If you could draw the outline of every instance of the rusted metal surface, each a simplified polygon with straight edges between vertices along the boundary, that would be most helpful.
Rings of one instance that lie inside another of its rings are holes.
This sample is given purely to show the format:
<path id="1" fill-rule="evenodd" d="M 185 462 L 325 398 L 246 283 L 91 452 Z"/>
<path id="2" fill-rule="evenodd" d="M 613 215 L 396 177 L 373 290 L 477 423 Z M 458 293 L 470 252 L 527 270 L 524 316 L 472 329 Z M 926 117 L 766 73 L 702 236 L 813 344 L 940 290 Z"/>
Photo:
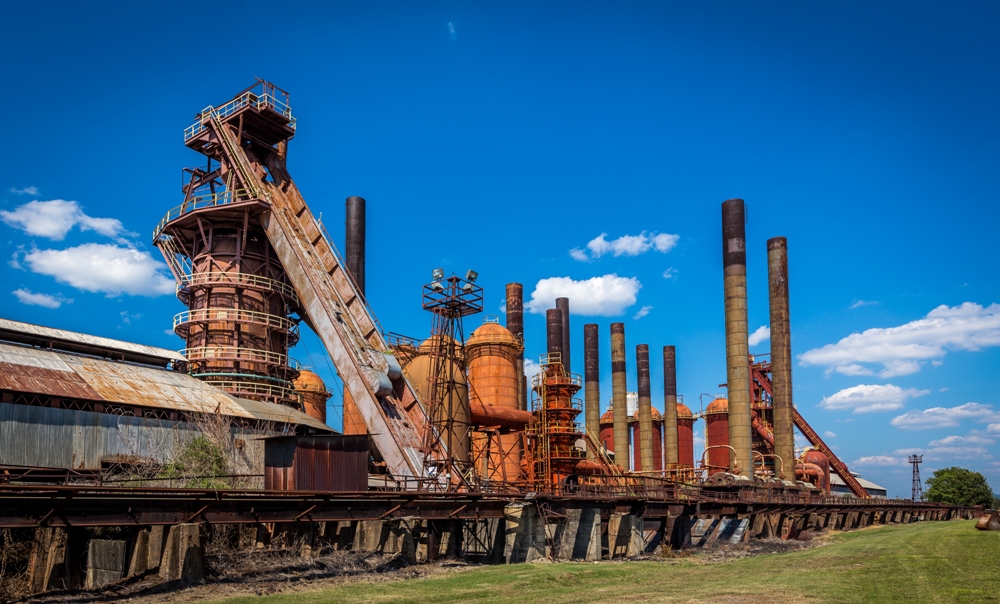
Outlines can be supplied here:
<path id="1" fill-rule="evenodd" d="M 585 324 L 584 331 L 585 372 L 584 378 L 585 382 L 585 418 L 587 432 L 593 437 L 598 438 L 601 430 L 600 425 L 600 373 L 599 350 L 599 328 L 597 324 Z M 594 458 L 595 452 L 588 449 L 588 457 Z"/>
<path id="2" fill-rule="evenodd" d="M 183 361 L 184 357 L 175 351 L 86 334 L 36 325 L 0 318 L 0 341 L 16 342 L 49 349 L 67 351 L 154 365 L 165 366 L 172 362 Z"/>
<path id="3" fill-rule="evenodd" d="M 571 341 L 570 320 L 570 313 L 569 298 L 561 297 L 555 299 L 556 308 L 562 312 L 562 361 L 566 372 L 572 372 L 571 359 L 571 350 L 570 345 Z"/>
<path id="4" fill-rule="evenodd" d="M 745 215 L 743 199 L 732 199 L 722 203 L 722 237 L 724 281 L 727 373 L 729 400 L 729 445 L 735 449 L 735 463 L 741 475 L 753 477 L 750 406 L 750 389 L 746 268 Z"/>
<path id="5" fill-rule="evenodd" d="M 677 411 L 676 368 L 676 354 L 674 346 L 663 346 L 664 383 L 664 459 L 666 468 L 672 468 L 679 464 L 679 431 Z"/>
<path id="6" fill-rule="evenodd" d="M 273 437 L 265 439 L 264 454 L 264 489 L 275 491 L 344 491 L 353 492 L 366 490 L 368 482 L 368 438 L 363 435 L 328 435 L 324 436 L 301 436 Z"/>
<path id="7" fill-rule="evenodd" d="M 474 331 L 465 346 L 473 424 L 479 423 L 476 416 L 477 404 L 500 413 L 513 412 L 530 416 L 528 412 L 519 410 L 519 387 L 523 380 L 518 373 L 516 363 L 523 351 L 523 347 L 510 331 L 498 323 L 486 322 Z M 474 460 L 476 467 L 484 470 L 483 474 L 491 480 L 505 479 L 516 480 L 520 474 L 520 436 L 516 434 L 499 435 L 499 446 L 491 448 L 488 460 Z M 520 430 L 524 429 L 527 422 L 520 422 Z"/>
<path id="8" fill-rule="evenodd" d="M 783 460 L 794 459 L 794 431 L 792 377 L 792 365 L 787 250 L 787 240 L 783 237 L 775 237 L 767 241 L 768 258 L 771 365 L 772 404 L 774 427 L 774 453 Z"/>
<path id="9" fill-rule="evenodd" d="M 728 448 L 730 435 L 729 425 L 730 417 L 728 410 L 728 400 L 719 398 L 709 404 L 705 411 L 706 433 L 706 440 L 705 445 L 707 449 L 708 465 L 711 466 L 710 472 L 731 471 L 731 452 Z"/>
<path id="10" fill-rule="evenodd" d="M 694 468 L 694 443 L 693 439 L 694 431 L 694 418 L 693 414 L 687 406 L 681 403 L 676 403 L 677 426 L 678 463 L 681 467 Z"/>
<path id="11" fill-rule="evenodd" d="M 636 470 L 648 472 L 654 470 L 652 419 L 649 354 L 649 348 L 647 344 L 641 344 L 636 347 L 637 388 L 638 394 L 638 414 L 640 465 Z"/>
<path id="12" fill-rule="evenodd" d="M 986 531 L 1000 531 L 1000 511 L 985 511 L 979 518 L 975 526 L 976 529 Z"/>
<path id="13" fill-rule="evenodd" d="M 624 324 L 618 322 L 610 324 L 611 342 L 613 424 L 615 462 L 623 468 L 628 468 L 630 453 L 628 434 L 628 422 L 625 339 Z"/>
<path id="14" fill-rule="evenodd" d="M 523 350 L 524 336 L 523 313 L 523 286 L 519 283 L 507 283 L 506 288 L 505 316 L 507 328 L 522 345 L 522 350 L 518 356 L 516 363 L 517 373 L 520 377 L 518 399 L 518 409 L 527 410 L 527 390 L 524 375 L 524 354 Z"/>
<path id="15" fill-rule="evenodd" d="M 546 310 L 546 335 L 547 353 L 554 359 L 558 357 L 560 364 L 564 352 L 563 347 L 564 340 L 563 333 L 562 311 L 557 308 Z"/>
<path id="16" fill-rule="evenodd" d="M 346 199 L 345 242 L 345 259 L 346 269 L 353 279 L 361 294 L 365 295 L 365 269 L 366 255 L 365 251 L 366 233 L 366 200 L 357 196 L 351 196 Z"/>
<path id="17" fill-rule="evenodd" d="M 320 422 L 326 424 L 326 405 L 331 395 L 323 381 L 315 372 L 303 369 L 294 383 L 295 391 L 301 395 L 303 401 L 305 413 Z"/>

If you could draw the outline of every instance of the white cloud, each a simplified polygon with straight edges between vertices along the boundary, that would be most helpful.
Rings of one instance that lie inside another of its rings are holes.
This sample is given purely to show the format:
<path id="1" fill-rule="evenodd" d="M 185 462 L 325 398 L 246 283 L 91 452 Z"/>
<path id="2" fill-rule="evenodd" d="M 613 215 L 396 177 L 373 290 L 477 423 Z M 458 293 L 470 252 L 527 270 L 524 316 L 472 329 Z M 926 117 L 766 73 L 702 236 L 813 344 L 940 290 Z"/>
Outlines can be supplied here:
<path id="1" fill-rule="evenodd" d="M 29 186 L 22 189 L 12 188 L 10 190 L 11 193 L 18 195 L 30 195 L 35 196 L 39 195 L 39 191 L 35 186 Z"/>
<path id="2" fill-rule="evenodd" d="M 935 407 L 924 410 L 913 410 L 892 419 L 890 423 L 894 426 L 905 429 L 926 429 L 957 426 L 961 420 L 970 419 L 980 423 L 995 422 L 1000 421 L 1000 413 L 993 410 L 991 406 L 973 402 L 953 407 Z"/>
<path id="3" fill-rule="evenodd" d="M 499 307 L 499 311 L 500 313 L 505 315 L 507 310 L 506 302 L 506 298 L 501 304 Z"/>
<path id="4" fill-rule="evenodd" d="M 92 230 L 109 237 L 115 237 L 126 232 L 119 220 L 111 218 L 95 218 L 84 213 L 77 202 L 57 199 L 48 201 L 32 201 L 22 205 L 11 211 L 0 210 L 0 220 L 31 235 L 43 237 L 54 240 L 62 240 L 75 225 L 84 231 Z"/>
<path id="5" fill-rule="evenodd" d="M 819 407 L 829 410 L 850 410 L 854 413 L 894 410 L 903 407 L 905 401 L 909 398 L 930 394 L 928 390 L 904 389 L 891 384 L 881 385 L 868 385 L 862 384 L 841 390 L 821 400 Z"/>
<path id="6" fill-rule="evenodd" d="M 903 458 L 884 455 L 876 455 L 874 456 L 865 456 L 853 461 L 851 466 L 903 466 L 908 465 L 908 462 Z"/>
<path id="7" fill-rule="evenodd" d="M 679 239 L 679 235 L 664 233 L 654 233 L 650 235 L 645 230 L 638 235 L 625 235 L 613 240 L 607 240 L 607 232 L 603 233 L 586 244 L 586 250 L 579 248 L 574 248 L 569 252 L 572 257 L 579 261 L 586 261 L 599 258 L 604 255 L 610 254 L 616 257 L 623 256 L 637 256 L 652 250 L 665 254 L 675 247 Z"/>
<path id="8" fill-rule="evenodd" d="M 849 309 L 855 309 L 866 306 L 875 305 L 880 304 L 876 301 L 868 301 L 859 299 L 855 299 L 853 303 L 849 307 Z"/>
<path id="9" fill-rule="evenodd" d="M 164 329 L 164 334 L 172 336 L 176 335 L 176 334 L 173 329 Z"/>
<path id="10" fill-rule="evenodd" d="M 527 379 L 529 389 L 531 388 L 533 377 L 541 371 L 539 363 L 529 358 L 525 358 L 524 365 L 524 373 Z"/>
<path id="11" fill-rule="evenodd" d="M 525 309 L 534 314 L 540 314 L 555 306 L 555 298 L 566 297 L 570 299 L 572 313 L 577 315 L 592 316 L 617 316 L 623 314 L 625 309 L 635 304 L 638 291 L 642 286 L 638 279 L 619 277 L 616 273 L 583 280 L 574 280 L 569 277 L 552 277 L 538 281 L 529 301 L 525 305 Z"/>
<path id="12" fill-rule="evenodd" d="M 837 434 L 833 432 L 828 430 L 826 431 L 825 431 L 823 435 L 828 438 L 836 438 Z"/>
<path id="13" fill-rule="evenodd" d="M 24 261 L 33 272 L 54 277 L 58 281 L 88 292 L 99 292 L 114 296 L 122 294 L 149 296 L 165 295 L 175 292 L 174 280 L 166 272 L 166 265 L 153 259 L 149 253 L 132 248 L 109 244 L 89 243 L 61 250 L 34 250 L 25 255 Z"/>
<path id="14" fill-rule="evenodd" d="M 53 309 L 59 308 L 64 303 L 72 303 L 73 299 L 67 299 L 60 294 L 54 296 L 42 293 L 35 293 L 23 288 L 19 288 L 11 293 L 23 304 L 38 306 Z"/>
<path id="15" fill-rule="evenodd" d="M 644 306 L 634 315 L 633 320 L 638 320 L 648 315 L 653 308 L 652 306 Z"/>
<path id="16" fill-rule="evenodd" d="M 975 445 L 989 445 L 994 443 L 995 440 L 975 435 L 962 436 L 952 435 L 944 438 L 931 441 L 928 446 L 935 447 L 949 446 L 966 444 Z"/>
<path id="17" fill-rule="evenodd" d="M 1000 423 L 992 423 L 987 426 L 987 432 L 1000 434 Z"/>
<path id="18" fill-rule="evenodd" d="M 770 331 L 769 326 L 761 326 L 751 334 L 748 336 L 748 344 L 751 346 L 755 346 L 770 338 Z"/>
<path id="19" fill-rule="evenodd" d="M 127 325 L 131 325 L 131 320 L 134 319 L 136 320 L 141 319 L 142 315 L 141 313 L 130 313 L 127 311 L 121 311 L 120 314 L 123 323 Z"/>
<path id="20" fill-rule="evenodd" d="M 923 362 L 942 357 L 950 350 L 976 351 L 982 348 L 1000 345 L 1000 304 L 993 303 L 986 308 L 970 301 L 954 307 L 942 305 L 929 312 L 924 318 L 897 327 L 869 329 L 861 333 L 854 333 L 833 344 L 810 350 L 799 356 L 801 366 L 825 366 L 828 373 L 834 371 L 850 375 L 858 375 L 864 368 L 860 363 L 881 364 L 883 368 L 878 375 L 884 378 L 911 374 L 919 371 Z"/>
<path id="21" fill-rule="evenodd" d="M 450 35 L 452 39 L 456 39 L 457 37 L 456 27 L 454 22 L 452 21 L 451 21 L 447 23 L 447 27 Z"/>
<path id="22" fill-rule="evenodd" d="M 678 271 L 672 267 L 668 267 L 663 273 L 662 276 L 666 279 L 676 279 Z"/>

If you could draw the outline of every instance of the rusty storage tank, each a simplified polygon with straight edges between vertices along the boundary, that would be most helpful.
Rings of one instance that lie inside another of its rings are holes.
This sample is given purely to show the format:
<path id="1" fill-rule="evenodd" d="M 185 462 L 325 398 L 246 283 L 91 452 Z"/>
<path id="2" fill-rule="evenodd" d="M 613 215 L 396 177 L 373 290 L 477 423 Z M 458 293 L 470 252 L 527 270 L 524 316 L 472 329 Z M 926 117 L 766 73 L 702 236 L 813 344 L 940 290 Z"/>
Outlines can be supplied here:
<path id="1" fill-rule="evenodd" d="M 641 466 L 640 439 L 640 423 L 637 413 L 629 418 L 629 427 L 632 440 L 634 444 L 632 453 L 633 461 L 632 467 L 637 471 L 663 471 L 663 432 L 664 420 L 662 415 L 655 407 L 651 407 L 652 441 L 653 468 L 645 468 Z"/>
<path id="2" fill-rule="evenodd" d="M 519 387 L 520 377 L 517 366 L 523 347 L 510 331 L 495 320 L 487 320 L 483 325 L 476 329 L 466 343 L 465 350 L 468 372 L 468 380 L 471 387 L 470 396 L 473 403 L 478 402 L 486 406 L 515 410 L 519 408 Z M 520 459 L 519 434 L 500 435 L 500 451 L 492 450 L 488 476 L 493 480 L 516 480 L 520 473 Z M 477 467 L 482 467 L 479 460 L 475 460 Z"/>
<path id="3" fill-rule="evenodd" d="M 440 365 L 438 383 L 444 390 L 439 397 L 441 404 L 435 409 L 433 421 L 442 437 L 452 459 L 460 463 L 471 463 L 470 410 L 468 384 L 463 369 L 463 351 L 461 345 L 445 335 L 447 346 L 439 346 L 440 336 L 433 336 L 421 344 L 418 350 L 420 354 L 402 368 L 407 378 L 425 403 L 430 405 L 431 381 L 436 363 Z M 442 352 L 447 356 L 443 359 L 439 359 Z"/>
<path id="4" fill-rule="evenodd" d="M 808 449 L 804 454 L 802 458 L 803 463 L 808 464 L 813 464 L 819 467 L 823 473 L 823 483 L 819 485 L 815 485 L 829 493 L 830 489 L 830 466 L 829 459 L 826 454 L 816 449 Z"/>
<path id="5" fill-rule="evenodd" d="M 731 450 L 722 446 L 729 445 L 729 427 L 728 400 L 724 398 L 717 398 L 710 403 L 705 411 L 706 431 L 706 447 L 718 447 L 708 449 L 707 462 L 713 472 L 720 471 L 730 471 L 730 464 Z"/>
<path id="6" fill-rule="evenodd" d="M 326 402 L 331 396 L 320 376 L 311 370 L 303 369 L 294 383 L 294 390 L 301 395 L 305 413 L 322 422 L 326 423 Z"/>
<path id="7" fill-rule="evenodd" d="M 694 450 L 693 427 L 695 419 L 693 414 L 689 408 L 682 403 L 676 403 L 677 415 L 678 437 L 678 462 L 681 467 L 694 467 Z"/>
<path id="8" fill-rule="evenodd" d="M 601 415 L 599 425 L 600 429 L 599 434 L 599 442 L 609 454 L 614 452 L 614 428 L 613 405 L 612 403 L 603 415 Z"/>

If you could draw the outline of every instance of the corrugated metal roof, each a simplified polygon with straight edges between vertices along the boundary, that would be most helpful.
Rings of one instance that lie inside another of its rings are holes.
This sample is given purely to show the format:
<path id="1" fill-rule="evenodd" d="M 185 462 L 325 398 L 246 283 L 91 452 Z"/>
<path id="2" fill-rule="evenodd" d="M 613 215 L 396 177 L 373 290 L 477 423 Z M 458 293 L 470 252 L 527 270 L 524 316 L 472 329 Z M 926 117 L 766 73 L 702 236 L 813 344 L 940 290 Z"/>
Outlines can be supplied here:
<path id="1" fill-rule="evenodd" d="M 872 489 L 886 491 L 886 488 L 856 475 L 855 477 L 866 490 Z M 835 473 L 831 473 L 831 484 L 841 485 L 846 486 L 846 484 L 840 476 Z"/>
<path id="2" fill-rule="evenodd" d="M 228 416 L 305 425 L 322 430 L 330 430 L 326 425 L 300 411 L 280 405 L 236 398 L 186 374 L 150 367 L 78 356 L 53 351 L 0 343 L 0 388 L 59 397 L 76 398 L 198 413 L 220 413 Z"/>
<path id="3" fill-rule="evenodd" d="M 183 361 L 184 357 L 178 352 L 150 346 L 86 334 L 36 325 L 0 318 L 0 339 L 64 350 L 100 355 L 112 354 L 138 362 L 164 365 L 173 361 Z"/>

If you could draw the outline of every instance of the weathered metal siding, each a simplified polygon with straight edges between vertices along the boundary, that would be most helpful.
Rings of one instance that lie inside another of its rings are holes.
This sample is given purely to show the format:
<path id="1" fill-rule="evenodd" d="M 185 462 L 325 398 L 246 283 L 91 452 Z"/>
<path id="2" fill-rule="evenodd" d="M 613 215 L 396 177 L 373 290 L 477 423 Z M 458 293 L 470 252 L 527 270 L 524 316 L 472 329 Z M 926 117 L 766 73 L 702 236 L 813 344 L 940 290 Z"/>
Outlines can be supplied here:
<path id="1" fill-rule="evenodd" d="M 323 436 L 283 437 L 265 439 L 265 489 L 272 490 L 324 491 L 367 491 L 369 449 L 367 435 L 325 435 Z"/>

